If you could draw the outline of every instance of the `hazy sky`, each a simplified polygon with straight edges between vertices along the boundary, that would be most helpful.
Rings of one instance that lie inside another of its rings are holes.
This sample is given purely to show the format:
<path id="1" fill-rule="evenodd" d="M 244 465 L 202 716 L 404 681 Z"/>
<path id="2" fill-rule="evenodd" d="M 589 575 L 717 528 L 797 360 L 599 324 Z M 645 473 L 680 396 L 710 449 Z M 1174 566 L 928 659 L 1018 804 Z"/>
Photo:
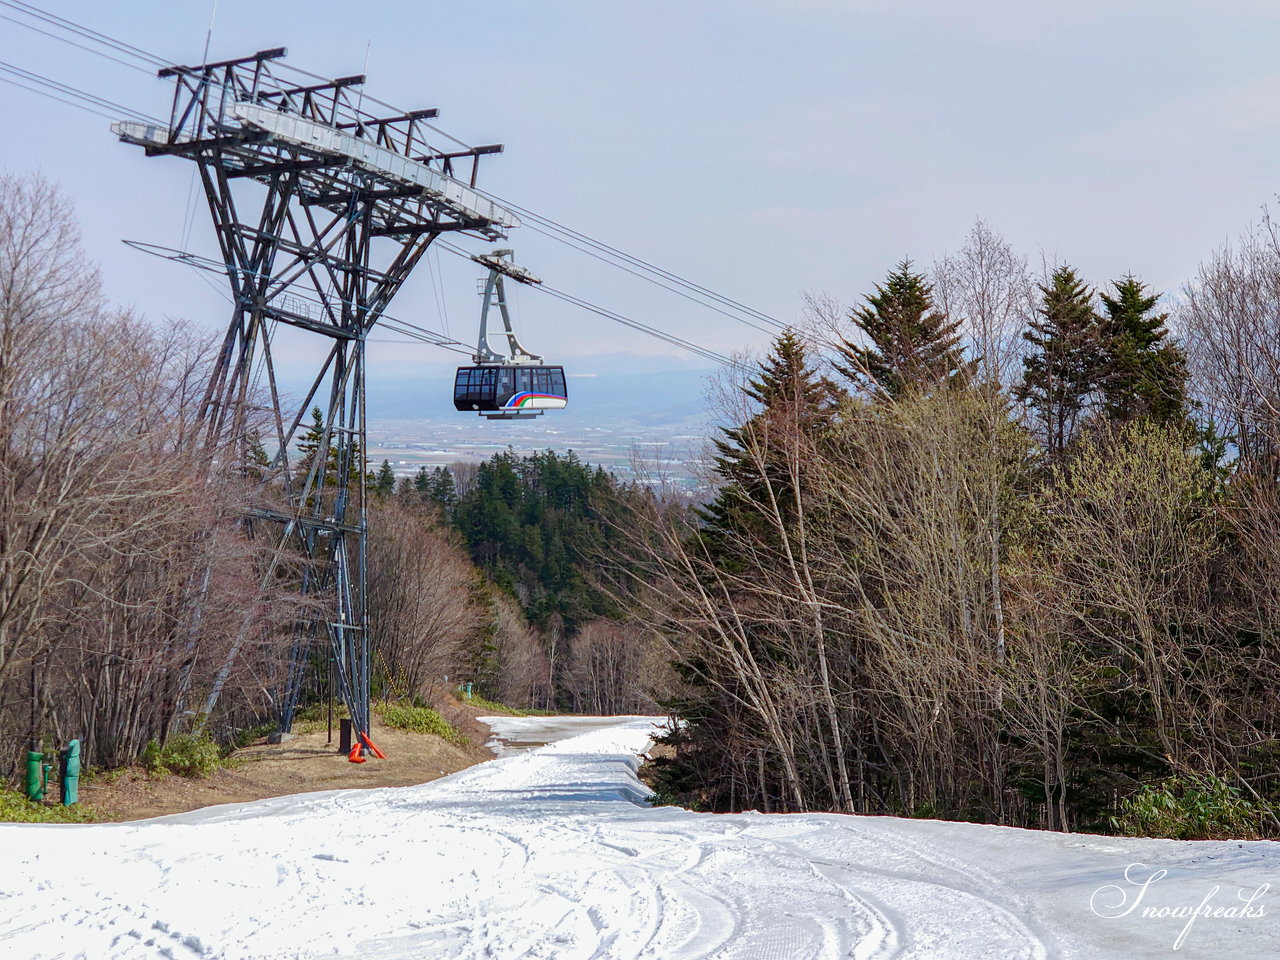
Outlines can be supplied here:
<path id="1" fill-rule="evenodd" d="M 785 320 L 796 317 L 804 290 L 854 301 L 904 255 L 926 264 L 960 243 L 975 217 L 982 217 L 1033 260 L 1063 258 L 1098 283 L 1131 270 L 1160 289 L 1177 288 L 1208 253 L 1249 223 L 1280 186 L 1280 3 L 1245 0 L 1056 3 L 863 0 L 577 2 L 367 3 L 219 0 L 212 42 L 213 59 L 284 44 L 292 64 L 333 77 L 362 72 L 368 52 L 368 93 L 406 108 L 438 106 L 441 127 L 472 143 L 503 142 L 507 152 L 482 162 L 481 186 Z M 227 305 L 191 270 L 130 251 L 118 242 L 123 237 L 179 244 L 192 166 L 175 158 L 151 158 L 114 140 L 101 119 L 0 83 L 4 167 L 41 170 L 61 183 L 78 206 L 89 251 L 103 266 L 110 294 L 153 318 L 172 314 L 220 329 Z M 557 286 L 723 351 L 761 346 L 763 336 L 571 253 L 526 230 L 510 237 L 519 260 Z M 200 60 L 211 4 L 124 0 L 111 4 L 46 0 L 48 9 L 179 62 Z M 0 58 L 152 113 L 167 111 L 168 84 L 0 21 Z M 665 346 L 525 291 L 517 307 L 528 345 L 553 359 L 610 352 L 658 353 Z M 474 268 L 441 254 L 450 332 L 470 337 L 478 309 Z M 444 327 L 429 273 L 421 268 L 390 312 L 427 326 Z M 389 371 L 452 358 L 429 348 L 382 345 L 376 355 Z M 199 207 L 188 247 L 212 252 L 208 213 Z"/>

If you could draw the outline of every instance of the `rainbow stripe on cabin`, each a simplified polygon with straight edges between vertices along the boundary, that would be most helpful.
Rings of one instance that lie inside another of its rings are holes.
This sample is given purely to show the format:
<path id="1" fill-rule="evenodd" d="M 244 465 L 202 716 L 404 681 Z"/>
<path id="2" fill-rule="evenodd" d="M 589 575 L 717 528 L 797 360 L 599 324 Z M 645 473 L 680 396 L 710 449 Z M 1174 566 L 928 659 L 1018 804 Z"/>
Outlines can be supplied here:
<path id="1" fill-rule="evenodd" d="M 567 397 L 551 394 L 525 391 L 520 393 L 514 394 L 505 406 L 509 408 L 518 408 L 523 406 L 534 400 L 539 399 L 553 400 L 565 402 Z"/>

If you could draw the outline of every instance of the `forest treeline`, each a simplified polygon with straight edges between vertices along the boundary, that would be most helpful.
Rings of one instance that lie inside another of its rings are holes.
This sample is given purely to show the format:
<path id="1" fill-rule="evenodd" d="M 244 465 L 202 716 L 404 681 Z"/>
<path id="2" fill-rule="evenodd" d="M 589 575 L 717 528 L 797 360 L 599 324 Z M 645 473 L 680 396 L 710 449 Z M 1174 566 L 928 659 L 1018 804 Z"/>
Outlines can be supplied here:
<path id="1" fill-rule="evenodd" d="M 83 740 L 86 762 L 104 767 L 132 761 L 152 740 L 163 741 L 196 717 L 238 638 L 255 653 L 227 676 L 218 725 L 225 731 L 257 722 L 270 710 L 272 673 L 261 665 L 282 662 L 288 650 L 287 626 L 298 614 L 296 594 L 283 585 L 260 586 L 257 572 L 271 546 L 248 538 L 237 521 L 252 493 L 239 474 L 211 484 L 199 443 L 197 410 L 211 366 L 214 345 L 173 325 L 156 327 L 106 303 L 97 271 L 85 262 L 72 213 L 54 188 L 40 179 L 4 175 L 0 177 L 0 743 L 0 779 L 14 779 L 25 748 Z"/>
<path id="2" fill-rule="evenodd" d="M 1277 622 L 1280 605 L 1280 240 L 1266 221 L 1215 254 L 1172 299 L 1123 271 L 1097 282 L 1064 263 L 1036 270 L 981 222 L 958 253 L 924 270 L 904 261 L 852 309 L 818 297 L 757 365 L 723 391 L 707 499 L 695 504 L 620 480 L 570 454 L 501 455 L 398 478 L 388 462 L 369 474 L 369 583 L 376 698 L 432 701 L 464 685 L 512 705 L 589 713 L 669 712 L 678 719 L 653 776 L 662 797 L 704 809 L 826 810 L 956 818 L 1029 826 L 1184 835 L 1279 834 Z M 243 730 L 278 721 L 299 624 L 314 620 L 325 598 L 299 599 L 300 562 L 245 525 L 246 509 L 278 497 L 253 434 L 213 451 L 198 426 L 215 346 L 178 325 L 154 326 L 107 304 L 59 193 L 39 178 L 0 176 L 0 742 L 0 777 L 15 780 L 22 750 L 81 738 L 88 765 L 121 765 L 179 733 L 203 732 L 227 743 Z M 334 456 L 318 467 L 322 429 L 300 439 L 294 469 L 337 470 Z M 328 696 L 323 651 L 317 647 L 302 693 L 304 704 Z"/>
<path id="3" fill-rule="evenodd" d="M 1206 835 L 1274 835 L 1280 787 L 1277 764 L 1280 468 L 1280 246 L 1268 228 L 1250 234 L 1206 263 L 1168 315 L 1159 293 L 1127 273 L 1096 287 L 1064 263 L 1037 277 L 1005 242 L 979 222 L 961 251 L 926 273 L 904 261 L 851 311 L 814 299 L 805 333 L 787 332 L 742 386 L 717 445 L 718 496 L 692 515 L 677 518 L 655 506 L 642 523 L 643 590 L 630 587 L 650 622 L 663 625 L 686 688 L 670 707 L 686 722 L 667 738 L 675 754 L 658 762 L 659 790 L 674 800 L 707 809 L 824 810 L 939 817 L 1052 828 Z"/>
<path id="4" fill-rule="evenodd" d="M 377 614 L 374 641 L 389 666 L 388 679 L 397 694 L 422 692 L 420 680 L 451 674 L 475 684 L 483 695 L 512 705 L 598 715 L 659 712 L 656 696 L 670 687 L 671 670 L 664 647 L 647 625 L 633 619 L 600 584 L 597 566 L 626 562 L 621 550 L 628 542 L 620 522 L 650 499 L 646 493 L 580 461 L 572 452 L 520 456 L 508 450 L 482 463 L 420 469 L 414 477 L 397 478 L 385 461 L 377 475 L 372 515 L 371 602 Z M 412 669 L 400 650 L 420 649 L 433 663 Z"/>

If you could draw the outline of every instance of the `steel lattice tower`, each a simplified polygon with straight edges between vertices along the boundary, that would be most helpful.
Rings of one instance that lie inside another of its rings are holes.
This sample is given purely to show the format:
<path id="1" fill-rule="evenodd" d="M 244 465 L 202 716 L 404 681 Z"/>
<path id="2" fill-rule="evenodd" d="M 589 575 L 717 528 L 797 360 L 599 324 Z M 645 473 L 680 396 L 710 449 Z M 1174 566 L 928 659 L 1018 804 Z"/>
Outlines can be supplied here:
<path id="1" fill-rule="evenodd" d="M 260 370 L 268 396 L 276 454 L 262 481 L 273 493 L 246 514 L 254 533 L 277 538 L 274 566 L 287 550 L 304 558 L 301 591 L 323 602 L 327 614 L 299 627 L 279 705 L 280 730 L 289 731 L 309 649 L 318 642 L 330 646 L 338 688 L 359 734 L 369 732 L 369 626 L 366 596 L 365 382 L 367 337 L 431 242 L 444 232 L 462 232 L 494 241 L 519 220 L 474 190 L 480 155 L 502 151 L 499 145 L 440 152 L 425 141 L 423 122 L 437 116 L 433 108 L 381 117 L 364 109 L 363 75 L 301 85 L 281 81 L 271 68 L 286 52 L 281 47 L 236 60 L 162 69 L 158 75 L 175 83 L 168 127 L 121 121 L 111 127 L 122 141 L 144 147 L 148 156 L 172 155 L 196 162 L 234 301 L 230 323 L 202 402 L 200 420 L 207 449 L 246 451 L 251 442 L 247 416 L 255 370 Z M 270 333 L 279 322 L 329 340 L 328 353 L 296 410 L 280 394 Z M 313 405 L 322 411 L 323 437 L 306 473 L 290 462 L 290 452 Z M 209 715 L 251 625 L 247 620 L 204 705 Z"/>

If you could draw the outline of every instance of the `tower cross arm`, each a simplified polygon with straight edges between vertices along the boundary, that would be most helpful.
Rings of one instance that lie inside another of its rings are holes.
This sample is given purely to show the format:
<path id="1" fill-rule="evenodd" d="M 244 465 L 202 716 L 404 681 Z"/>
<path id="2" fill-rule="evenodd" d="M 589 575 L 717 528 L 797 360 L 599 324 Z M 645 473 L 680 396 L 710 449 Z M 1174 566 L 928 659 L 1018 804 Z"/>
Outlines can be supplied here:
<path id="1" fill-rule="evenodd" d="M 283 58 L 287 53 L 287 47 L 278 47 L 257 52 L 249 56 L 194 66 L 175 65 L 163 68 L 156 72 L 159 78 L 166 78 L 181 74 L 194 74 L 205 73 L 222 68 L 238 66 L 243 64 L 252 63 Z"/>
<path id="2" fill-rule="evenodd" d="M 382 178 L 417 188 L 455 215 L 479 225 L 475 228 L 489 235 L 503 236 L 506 229 L 521 225 L 518 217 L 511 211 L 489 199 L 470 186 L 397 152 L 332 126 L 251 103 L 237 103 L 231 109 L 230 114 L 250 127 L 267 132 L 276 139 L 322 155 L 344 156 L 355 166 L 364 167 Z"/>

